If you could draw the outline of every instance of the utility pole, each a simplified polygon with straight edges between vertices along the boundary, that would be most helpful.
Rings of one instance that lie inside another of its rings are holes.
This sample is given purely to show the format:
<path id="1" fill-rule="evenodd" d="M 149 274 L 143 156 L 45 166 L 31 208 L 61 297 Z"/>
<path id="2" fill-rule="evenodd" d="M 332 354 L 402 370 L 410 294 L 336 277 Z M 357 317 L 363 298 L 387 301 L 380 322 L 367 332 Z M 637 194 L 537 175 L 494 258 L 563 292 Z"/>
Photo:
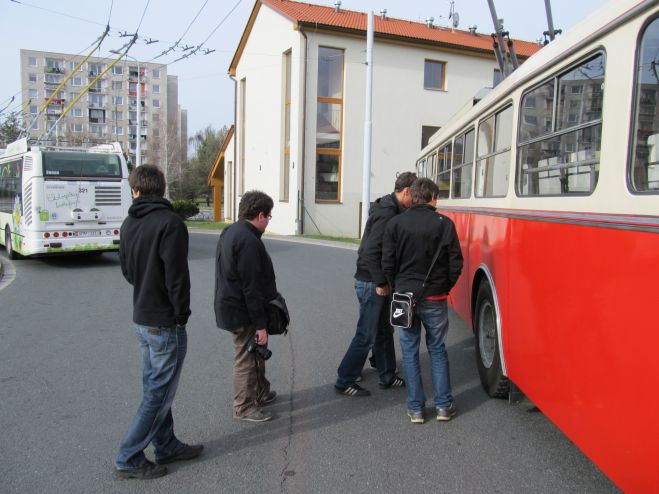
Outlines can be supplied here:
<path id="1" fill-rule="evenodd" d="M 371 165 L 372 137 L 372 85 L 373 63 L 372 53 L 373 49 L 374 27 L 374 19 L 373 12 L 369 10 L 367 24 L 366 88 L 365 109 L 364 142 L 363 171 L 362 205 L 361 218 L 361 232 L 362 236 L 368 219 L 368 215 L 370 207 L 370 187 Z"/>
<path id="2" fill-rule="evenodd" d="M 551 0 L 545 0 L 545 4 L 547 20 L 548 24 L 548 29 L 547 33 L 551 41 L 553 41 L 556 33 L 554 27 L 553 23 L 553 19 L 551 7 Z"/>

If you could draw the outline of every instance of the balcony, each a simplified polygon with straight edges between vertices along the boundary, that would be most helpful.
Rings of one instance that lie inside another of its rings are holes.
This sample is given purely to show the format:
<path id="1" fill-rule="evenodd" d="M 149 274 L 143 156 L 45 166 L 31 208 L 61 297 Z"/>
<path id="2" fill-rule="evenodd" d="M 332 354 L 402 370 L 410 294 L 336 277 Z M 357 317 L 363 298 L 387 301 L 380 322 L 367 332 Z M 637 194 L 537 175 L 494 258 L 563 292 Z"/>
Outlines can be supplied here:
<path id="1" fill-rule="evenodd" d="M 65 74 L 65 69 L 62 67 L 44 67 L 44 71 L 45 73 L 54 74 Z"/>
<path id="2" fill-rule="evenodd" d="M 58 85 L 61 83 L 61 80 L 54 81 L 44 80 L 44 84 L 47 85 L 57 86 Z"/>
<path id="3" fill-rule="evenodd" d="M 95 93 L 97 94 L 106 92 L 104 88 L 90 87 L 88 91 L 91 93 Z"/>
<path id="4" fill-rule="evenodd" d="M 50 103 L 49 105 L 62 105 L 67 100 L 64 98 L 53 98 Z M 49 97 L 50 96 L 46 96 L 43 100 L 48 101 Z"/>
<path id="5" fill-rule="evenodd" d="M 88 79 L 92 79 L 92 80 L 99 76 L 101 73 L 102 75 L 102 71 L 89 71 L 88 74 Z"/>
<path id="6" fill-rule="evenodd" d="M 98 124 L 105 124 L 105 118 L 103 117 L 89 117 L 89 123 Z"/>
<path id="7" fill-rule="evenodd" d="M 104 103 L 94 102 L 90 101 L 87 106 L 91 109 L 104 109 L 106 108 L 106 104 Z"/>

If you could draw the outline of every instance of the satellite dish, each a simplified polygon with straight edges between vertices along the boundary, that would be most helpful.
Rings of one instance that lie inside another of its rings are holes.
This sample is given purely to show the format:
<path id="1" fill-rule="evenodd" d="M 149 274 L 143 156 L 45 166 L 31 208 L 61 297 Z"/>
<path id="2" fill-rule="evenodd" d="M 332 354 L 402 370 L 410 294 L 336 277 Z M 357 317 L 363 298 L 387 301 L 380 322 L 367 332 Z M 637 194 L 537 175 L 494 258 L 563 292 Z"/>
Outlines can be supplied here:
<path id="1" fill-rule="evenodd" d="M 458 12 L 453 12 L 452 17 L 452 24 L 453 28 L 458 28 L 459 22 L 459 16 Z"/>

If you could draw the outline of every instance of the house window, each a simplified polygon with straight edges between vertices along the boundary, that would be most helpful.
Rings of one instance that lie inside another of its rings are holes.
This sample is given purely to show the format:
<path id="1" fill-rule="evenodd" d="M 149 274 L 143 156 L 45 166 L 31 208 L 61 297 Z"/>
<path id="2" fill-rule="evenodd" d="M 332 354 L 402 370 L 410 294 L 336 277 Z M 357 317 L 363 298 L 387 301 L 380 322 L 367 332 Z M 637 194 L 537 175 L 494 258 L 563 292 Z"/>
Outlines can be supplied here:
<path id="1" fill-rule="evenodd" d="M 160 85 L 158 84 L 153 84 L 152 87 L 152 92 L 155 93 L 160 93 Z"/>
<path id="2" fill-rule="evenodd" d="M 82 132 L 82 123 L 72 123 L 71 126 L 71 131 L 77 133 Z"/>
<path id="3" fill-rule="evenodd" d="M 74 108 L 70 111 L 72 111 L 72 116 L 75 117 L 82 117 L 83 115 L 82 109 L 80 108 Z"/>
<path id="4" fill-rule="evenodd" d="M 38 109 L 37 105 L 30 105 L 29 108 L 29 113 L 33 115 L 34 115 L 38 113 Z"/>
<path id="5" fill-rule="evenodd" d="M 119 120 L 123 120 L 123 112 L 121 111 L 112 111 L 112 119 L 116 121 Z"/>
<path id="6" fill-rule="evenodd" d="M 284 81 L 283 85 L 284 89 L 283 102 L 284 133 L 283 152 L 280 174 L 280 201 L 289 201 L 290 161 L 291 113 L 291 57 L 292 53 L 289 49 L 283 56 L 283 73 Z"/>
<path id="7" fill-rule="evenodd" d="M 105 135 L 105 125 L 91 124 L 89 126 L 89 132 L 97 136 L 101 136 Z"/>
<path id="8" fill-rule="evenodd" d="M 122 82 L 120 81 L 112 81 L 112 90 L 121 90 L 122 88 Z"/>
<path id="9" fill-rule="evenodd" d="M 631 141 L 632 145 L 629 167 L 629 187 L 634 192 L 648 193 L 655 194 L 659 193 L 659 113 L 657 106 L 657 91 L 659 91 L 659 81 L 655 68 L 657 56 L 656 49 L 659 44 L 659 19 L 654 19 L 645 29 L 639 39 L 640 48 L 636 68 L 635 93 L 635 104 L 633 116 L 633 132 Z"/>
<path id="10" fill-rule="evenodd" d="M 112 68 L 112 73 L 115 75 L 122 75 L 123 73 L 123 66 L 118 65 L 114 65 Z"/>
<path id="11" fill-rule="evenodd" d="M 93 63 L 88 63 L 89 74 L 88 75 L 92 77 L 98 76 L 104 69 L 104 65 L 103 64 Z"/>
<path id="12" fill-rule="evenodd" d="M 155 79 L 159 79 L 160 77 L 160 69 L 153 69 L 152 72 L 152 77 Z"/>
<path id="13" fill-rule="evenodd" d="M 112 99 L 112 104 L 115 105 L 123 105 L 123 97 L 121 96 L 113 96 Z"/>
<path id="14" fill-rule="evenodd" d="M 82 79 L 79 77 L 73 77 L 71 80 L 71 85 L 74 86 L 81 86 L 82 84 Z"/>
<path id="15" fill-rule="evenodd" d="M 428 143 L 430 138 L 441 128 L 437 126 L 422 126 L 421 146 L 421 150 L 422 149 L 426 147 Z"/>
<path id="16" fill-rule="evenodd" d="M 92 107 L 100 108 L 104 107 L 104 99 L 103 95 L 91 94 L 89 98 L 89 106 Z"/>
<path id="17" fill-rule="evenodd" d="M 424 89 L 437 90 L 445 90 L 445 62 L 434 61 L 426 59 L 424 67 Z"/>
<path id="18" fill-rule="evenodd" d="M 35 57 L 28 57 L 28 66 L 33 67 L 37 67 L 37 58 Z"/>
<path id="19" fill-rule="evenodd" d="M 80 94 L 81 93 L 75 92 L 69 92 L 69 97 L 71 101 L 75 100 Z"/>
<path id="20" fill-rule="evenodd" d="M 30 73 L 29 72 L 28 77 L 29 82 L 37 82 L 37 74 L 35 73 Z"/>
<path id="21" fill-rule="evenodd" d="M 112 126 L 112 134 L 115 135 L 123 135 L 123 127 L 119 126 Z"/>
<path id="22" fill-rule="evenodd" d="M 105 123 L 105 110 L 99 109 L 89 109 L 89 122 L 92 123 Z"/>
<path id="23" fill-rule="evenodd" d="M 318 60 L 317 117 L 316 144 L 316 174 L 315 195 L 316 201 L 321 202 L 327 201 L 336 202 L 340 200 L 341 169 L 343 96 L 343 82 L 344 50 L 326 47 L 319 47 Z"/>
<path id="24" fill-rule="evenodd" d="M 154 108 L 158 108 L 160 107 L 160 103 L 159 99 L 153 99 L 152 102 Z"/>
<path id="25" fill-rule="evenodd" d="M 38 91 L 35 89 L 29 89 L 28 92 L 28 96 L 30 99 L 34 99 L 38 97 Z"/>
<path id="26" fill-rule="evenodd" d="M 503 197 L 507 196 L 510 161 L 510 153 L 512 138 L 512 107 L 510 106 L 481 121 L 478 128 L 478 144 L 477 148 L 478 158 L 476 169 L 476 197 Z"/>

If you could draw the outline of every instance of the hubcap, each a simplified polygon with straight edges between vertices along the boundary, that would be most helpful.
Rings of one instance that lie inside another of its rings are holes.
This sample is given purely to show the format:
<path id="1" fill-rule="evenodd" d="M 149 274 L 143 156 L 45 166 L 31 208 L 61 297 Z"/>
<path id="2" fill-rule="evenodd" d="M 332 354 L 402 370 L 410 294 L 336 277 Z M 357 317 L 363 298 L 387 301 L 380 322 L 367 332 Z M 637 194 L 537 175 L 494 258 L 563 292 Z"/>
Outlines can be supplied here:
<path id="1" fill-rule="evenodd" d="M 490 368 L 494 361 L 496 346 L 497 330 L 496 325 L 495 310 L 492 304 L 489 300 L 485 300 L 480 306 L 478 322 L 479 320 L 478 331 L 479 345 L 481 361 L 486 368 Z"/>

